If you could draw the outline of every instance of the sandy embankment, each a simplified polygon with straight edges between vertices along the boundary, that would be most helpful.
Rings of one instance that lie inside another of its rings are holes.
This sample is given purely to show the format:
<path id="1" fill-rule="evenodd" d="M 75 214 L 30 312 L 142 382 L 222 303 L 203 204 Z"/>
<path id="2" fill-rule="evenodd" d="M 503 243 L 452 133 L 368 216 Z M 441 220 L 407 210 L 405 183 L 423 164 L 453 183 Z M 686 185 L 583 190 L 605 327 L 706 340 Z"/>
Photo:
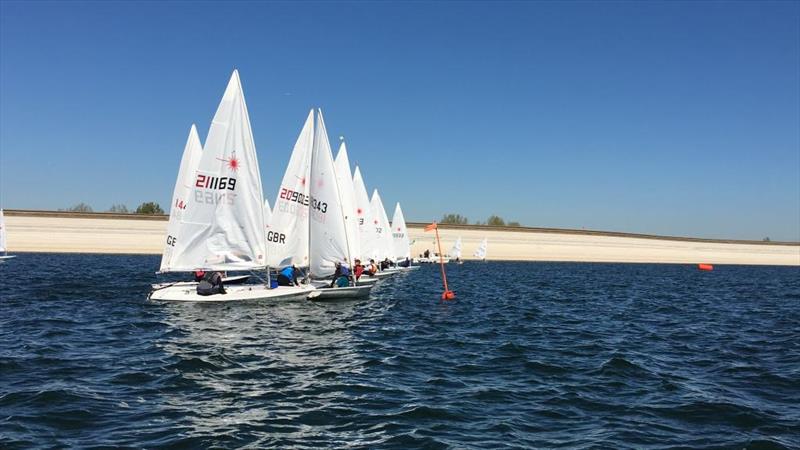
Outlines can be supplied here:
<path id="1" fill-rule="evenodd" d="M 800 244 L 791 244 L 672 239 L 660 239 L 568 231 L 560 232 L 553 230 L 547 232 L 467 228 L 461 229 L 441 228 L 442 248 L 447 254 L 458 236 L 462 237 L 464 258 L 468 260 L 484 237 L 488 238 L 489 259 L 506 260 L 614 262 L 686 263 L 800 265 Z M 6 211 L 9 252 L 68 252 L 160 254 L 163 248 L 167 221 L 162 217 L 105 217 L 95 214 L 86 216 L 58 213 L 33 213 Z M 432 232 L 425 233 L 421 227 L 412 226 L 409 231 L 413 241 L 412 254 L 419 255 L 426 249 L 434 250 Z"/>

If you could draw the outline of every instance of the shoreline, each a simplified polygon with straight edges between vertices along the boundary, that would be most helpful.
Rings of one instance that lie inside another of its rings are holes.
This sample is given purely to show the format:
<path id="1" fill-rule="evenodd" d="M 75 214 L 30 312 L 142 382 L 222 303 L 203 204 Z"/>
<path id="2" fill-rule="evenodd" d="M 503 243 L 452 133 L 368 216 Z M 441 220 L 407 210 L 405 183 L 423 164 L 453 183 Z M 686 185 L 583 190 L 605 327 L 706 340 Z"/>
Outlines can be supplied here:
<path id="1" fill-rule="evenodd" d="M 631 233 L 527 227 L 498 227 L 467 225 L 439 225 L 443 253 L 448 253 L 456 238 L 462 237 L 463 259 L 469 260 L 483 237 L 488 239 L 488 260 L 512 261 L 696 264 L 695 263 L 800 266 L 800 243 L 713 239 L 648 235 Z M 5 210 L 9 253 L 29 253 L 161 254 L 168 217 L 164 215 L 155 215 L 16 210 Z M 434 252 L 433 233 L 422 230 L 427 223 L 407 223 L 412 244 L 412 256 L 416 257 L 428 249 Z"/>

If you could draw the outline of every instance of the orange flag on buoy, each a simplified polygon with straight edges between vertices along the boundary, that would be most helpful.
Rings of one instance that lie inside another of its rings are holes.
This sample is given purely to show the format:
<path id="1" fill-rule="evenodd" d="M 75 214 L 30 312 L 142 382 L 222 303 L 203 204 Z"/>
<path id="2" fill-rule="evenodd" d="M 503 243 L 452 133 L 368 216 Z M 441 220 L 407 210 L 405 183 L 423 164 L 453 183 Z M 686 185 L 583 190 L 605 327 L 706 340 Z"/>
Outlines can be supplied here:
<path id="1" fill-rule="evenodd" d="M 437 225 L 436 222 L 433 223 L 425 227 L 424 231 L 427 232 L 432 230 L 437 229 Z"/>

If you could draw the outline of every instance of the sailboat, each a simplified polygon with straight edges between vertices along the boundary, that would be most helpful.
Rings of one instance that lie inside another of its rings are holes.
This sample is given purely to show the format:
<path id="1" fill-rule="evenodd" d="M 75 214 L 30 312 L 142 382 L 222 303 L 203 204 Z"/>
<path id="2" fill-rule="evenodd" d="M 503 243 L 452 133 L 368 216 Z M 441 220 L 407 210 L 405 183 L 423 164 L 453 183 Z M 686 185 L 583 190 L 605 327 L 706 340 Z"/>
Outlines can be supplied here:
<path id="1" fill-rule="evenodd" d="M 376 233 L 375 260 L 378 265 L 386 259 L 393 261 L 395 257 L 394 252 L 394 244 L 392 236 L 391 229 L 381 198 L 377 189 L 374 189 L 370 204 L 373 221 L 373 225 Z M 386 268 L 375 274 L 376 278 L 385 278 L 389 276 L 394 275 L 399 271 L 393 268 Z"/>
<path id="2" fill-rule="evenodd" d="M 16 257 L 16 255 L 7 255 L 7 233 L 4 220 L 3 210 L 0 208 L 0 253 L 3 253 L 0 256 L 0 262 Z"/>
<path id="3" fill-rule="evenodd" d="M 166 271 L 170 272 L 247 270 L 254 271 L 267 269 L 266 242 L 264 219 L 264 202 L 257 156 L 246 105 L 238 72 L 234 70 L 211 125 L 205 147 L 201 153 L 179 222 Z M 305 299 L 312 289 L 308 287 L 280 287 L 273 290 L 266 284 L 250 285 L 245 284 L 226 286 L 227 293 L 205 296 L 199 295 L 195 287 L 178 284 L 153 290 L 148 298 L 155 300 L 203 302 L 272 299 Z"/>
<path id="4" fill-rule="evenodd" d="M 452 248 L 450 252 L 450 256 L 451 260 L 455 260 L 457 264 L 464 264 L 461 260 L 462 252 L 462 242 L 461 237 L 458 237 Z"/>
<path id="5" fill-rule="evenodd" d="M 477 249 L 474 254 L 475 257 L 484 261 L 486 260 L 487 252 L 487 238 L 484 238 Z"/>
<path id="6" fill-rule="evenodd" d="M 164 245 L 159 272 L 169 272 L 175 260 L 175 246 L 179 238 L 178 234 L 181 230 L 181 221 L 184 213 L 189 203 L 188 195 L 190 194 L 202 152 L 202 147 L 195 124 L 192 124 L 182 156 L 180 166 L 173 193 L 167 230 L 167 235 Z"/>
<path id="7" fill-rule="evenodd" d="M 372 259 L 378 261 L 378 250 L 379 242 L 371 207 L 370 199 L 367 193 L 365 183 L 360 168 L 356 165 L 353 177 L 353 181 L 355 201 L 357 217 L 357 225 L 359 233 L 360 251 L 360 259 L 365 263 Z"/>
<path id="8" fill-rule="evenodd" d="M 408 231 L 402 210 L 399 201 L 396 205 L 391 224 L 392 234 L 394 249 L 394 256 L 397 262 L 397 268 L 401 271 L 408 271 L 418 269 L 420 266 L 412 266 L 411 249 L 411 245 L 409 241 Z M 409 265 L 402 265 L 407 263 Z"/>
<path id="9" fill-rule="evenodd" d="M 350 167 L 349 158 L 345 142 L 342 141 L 335 159 L 334 164 L 344 217 L 349 238 L 347 243 L 349 247 L 349 253 L 353 259 L 361 258 L 361 251 L 358 218 L 358 210 L 356 204 L 356 199 L 352 173 Z"/>
<path id="10" fill-rule="evenodd" d="M 349 268 L 354 267 L 349 241 L 357 238 L 353 230 L 348 225 L 333 157 L 322 113 L 318 110 L 311 161 L 310 180 L 310 226 L 309 232 L 310 278 L 319 280 L 335 275 L 335 263 L 346 263 Z M 355 298 L 368 296 L 373 285 L 359 285 L 343 287 L 327 287 L 329 282 L 324 282 L 326 286 L 319 286 L 317 291 L 309 295 L 309 299 Z"/>
<path id="11" fill-rule="evenodd" d="M 268 262 L 271 267 L 280 268 L 291 265 L 309 267 L 309 218 L 311 161 L 314 141 L 314 113 L 312 109 L 308 115 L 295 144 L 275 201 L 269 226 L 269 230 L 266 234 L 268 251 Z"/>

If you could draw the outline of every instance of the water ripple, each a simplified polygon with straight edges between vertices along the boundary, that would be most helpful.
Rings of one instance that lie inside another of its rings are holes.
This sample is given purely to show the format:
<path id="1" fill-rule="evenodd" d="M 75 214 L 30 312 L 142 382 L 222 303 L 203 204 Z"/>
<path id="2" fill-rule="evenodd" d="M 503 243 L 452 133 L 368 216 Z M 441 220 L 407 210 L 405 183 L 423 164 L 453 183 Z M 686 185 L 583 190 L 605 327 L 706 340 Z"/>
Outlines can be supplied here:
<path id="1" fill-rule="evenodd" d="M 264 447 L 449 448 L 800 448 L 800 270 L 792 268 L 722 266 L 706 274 L 687 266 L 535 263 L 467 263 L 449 268 L 448 276 L 459 298 L 454 302 L 441 303 L 438 269 L 432 265 L 377 285 L 370 300 L 326 303 L 276 302 L 209 305 L 151 303 L 144 300 L 159 258 L 148 256 L 68 255 L 29 254 L 0 265 L 0 448 L 103 447 L 153 448 Z"/>

